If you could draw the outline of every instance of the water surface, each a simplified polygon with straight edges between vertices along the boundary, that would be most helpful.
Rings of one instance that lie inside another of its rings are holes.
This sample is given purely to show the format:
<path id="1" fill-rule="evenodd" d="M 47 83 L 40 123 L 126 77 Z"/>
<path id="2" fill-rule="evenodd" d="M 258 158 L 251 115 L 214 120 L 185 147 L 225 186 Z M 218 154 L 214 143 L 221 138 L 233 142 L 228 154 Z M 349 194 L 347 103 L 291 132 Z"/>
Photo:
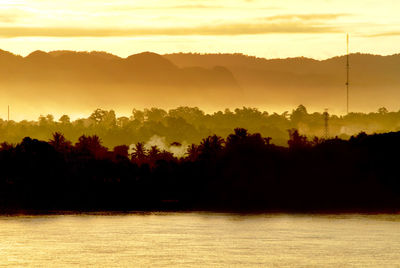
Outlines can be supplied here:
<path id="1" fill-rule="evenodd" d="M 400 215 L 346 215 L 326 216 L 304 215 L 243 215 L 196 213 L 151 213 L 145 214 L 110 215 L 89 214 L 85 215 L 23 216 L 0 216 L 0 267 L 9 266 L 29 266 L 52 267 L 56 266 L 139 267 L 151 266 L 156 267 L 198 266 L 207 267 L 266 267 L 400 267 Z"/>

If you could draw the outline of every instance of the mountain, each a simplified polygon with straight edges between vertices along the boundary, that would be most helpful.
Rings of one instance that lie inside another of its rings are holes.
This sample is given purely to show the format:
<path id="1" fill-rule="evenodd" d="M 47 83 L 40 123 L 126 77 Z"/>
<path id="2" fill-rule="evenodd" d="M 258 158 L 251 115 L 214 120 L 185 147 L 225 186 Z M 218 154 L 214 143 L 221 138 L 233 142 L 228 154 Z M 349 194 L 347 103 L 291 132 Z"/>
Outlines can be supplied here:
<path id="1" fill-rule="evenodd" d="M 192 54 L 177 53 L 163 56 L 180 67 L 197 66 L 208 68 L 217 65 L 222 65 L 229 69 L 246 93 L 248 101 L 258 106 L 272 106 L 278 103 L 284 105 L 297 105 L 301 103 L 320 111 L 325 107 L 338 112 L 344 112 L 346 100 L 346 56 L 341 56 L 319 61 L 303 57 L 282 59 L 274 59 L 270 60 L 238 54 Z M 383 106 L 396 110 L 400 110 L 400 54 L 388 56 L 358 54 L 350 54 L 350 108 L 354 111 L 373 111 Z"/>
<path id="2" fill-rule="evenodd" d="M 292 109 L 303 103 L 310 111 L 322 111 L 327 107 L 331 113 L 344 113 L 346 105 L 346 56 L 341 56 L 323 60 L 316 60 L 302 57 L 282 59 L 266 59 L 237 54 L 188 54 L 182 53 L 162 55 L 149 52 L 140 53 L 123 58 L 104 52 L 55 51 L 51 52 L 34 51 L 25 58 L 0 49 L 0 117 L 5 118 L 5 107 L 10 103 L 14 116 L 33 118 L 32 114 L 44 113 L 61 114 L 86 114 L 97 108 L 112 109 L 129 114 L 133 108 L 158 107 L 166 109 L 178 106 L 198 106 L 207 111 L 246 106 L 257 107 L 264 110 L 281 112 Z M 400 54 L 385 56 L 362 54 L 350 54 L 350 110 L 363 112 L 374 111 L 383 106 L 396 111 L 400 109 Z"/>
<path id="3" fill-rule="evenodd" d="M 0 51 L 0 93 L 3 97 L 0 101 L 0 107 L 11 103 L 17 113 L 36 110 L 45 113 L 65 113 L 90 111 L 98 107 L 118 109 L 128 113 L 135 107 L 156 107 L 169 108 L 184 105 L 214 107 L 224 108 L 228 105 L 240 106 L 242 91 L 236 80 L 230 71 L 223 67 L 179 67 L 164 57 L 154 53 L 148 52 L 132 55 L 126 58 L 122 58 L 103 52 L 90 52 L 56 51 L 47 53 L 42 51 L 36 51 L 23 58 L 5 51 Z"/>

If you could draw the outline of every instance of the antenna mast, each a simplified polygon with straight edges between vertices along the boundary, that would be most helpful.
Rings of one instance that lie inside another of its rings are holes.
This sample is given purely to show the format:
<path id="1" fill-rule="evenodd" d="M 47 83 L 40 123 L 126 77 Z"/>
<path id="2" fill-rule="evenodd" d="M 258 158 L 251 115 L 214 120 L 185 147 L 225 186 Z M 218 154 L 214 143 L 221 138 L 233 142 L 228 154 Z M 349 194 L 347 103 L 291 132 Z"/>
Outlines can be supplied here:
<path id="1" fill-rule="evenodd" d="M 346 86 L 347 104 L 347 108 L 346 110 L 348 115 L 349 111 L 349 73 L 350 69 L 349 60 L 349 34 L 347 34 L 347 52 L 346 57 L 347 61 L 346 66 Z"/>
<path id="2" fill-rule="evenodd" d="M 10 117 L 10 108 L 8 104 L 8 115 L 7 120 L 9 123 Z"/>

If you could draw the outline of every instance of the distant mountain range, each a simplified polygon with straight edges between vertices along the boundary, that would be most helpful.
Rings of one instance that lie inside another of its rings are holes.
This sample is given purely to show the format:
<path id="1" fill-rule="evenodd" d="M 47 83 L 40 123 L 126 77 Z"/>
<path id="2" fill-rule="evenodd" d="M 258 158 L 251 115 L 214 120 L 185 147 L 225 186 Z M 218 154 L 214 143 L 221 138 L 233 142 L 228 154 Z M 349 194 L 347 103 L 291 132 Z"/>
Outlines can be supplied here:
<path id="1" fill-rule="evenodd" d="M 58 51 L 48 52 L 36 51 L 25 57 L 0 50 L 0 91 L 1 97 L 0 106 L 10 103 L 24 111 L 43 110 L 69 113 L 80 110 L 88 110 L 98 107 L 113 108 L 128 111 L 135 107 L 156 107 L 167 108 L 181 105 L 198 106 L 204 109 L 221 109 L 227 107 L 254 106 L 269 110 L 279 110 L 293 108 L 300 103 L 315 110 L 321 110 L 326 107 L 338 112 L 345 112 L 345 56 L 336 57 L 321 61 L 305 58 L 274 59 L 270 60 L 237 54 L 168 54 L 163 56 L 149 52 L 140 53 L 123 58 L 104 52 L 88 52 Z M 351 109 L 359 111 L 371 111 L 383 106 L 396 110 L 400 110 L 400 55 L 382 56 L 363 54 L 351 54 L 350 58 L 351 66 L 351 84 L 350 99 Z"/>
<path id="2" fill-rule="evenodd" d="M 291 104 L 295 105 L 301 103 L 321 110 L 326 107 L 343 112 L 345 108 L 346 56 L 335 57 L 321 61 L 303 57 L 282 59 L 268 59 L 252 57 L 239 54 L 189 54 L 178 53 L 163 56 L 181 67 L 190 66 L 198 66 L 206 68 L 217 65 L 222 65 L 231 71 L 239 84 L 245 91 L 255 105 L 272 104 L 277 102 L 283 105 Z M 375 111 L 378 107 L 386 106 L 391 109 L 400 110 L 400 54 L 386 56 L 359 54 L 350 54 L 350 107 L 355 111 Z"/>

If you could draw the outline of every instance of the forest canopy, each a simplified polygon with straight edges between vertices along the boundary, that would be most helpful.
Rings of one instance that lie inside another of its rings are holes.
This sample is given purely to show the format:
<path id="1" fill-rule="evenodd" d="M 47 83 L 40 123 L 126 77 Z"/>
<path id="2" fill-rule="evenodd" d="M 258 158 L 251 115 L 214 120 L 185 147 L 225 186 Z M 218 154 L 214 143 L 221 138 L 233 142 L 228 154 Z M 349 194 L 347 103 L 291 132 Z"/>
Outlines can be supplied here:
<path id="1" fill-rule="evenodd" d="M 110 148 L 123 144 L 131 145 L 140 142 L 147 142 L 153 139 L 161 139 L 166 144 L 177 142 L 183 144 L 199 143 L 203 137 L 215 134 L 222 137 L 227 136 L 235 128 L 241 127 L 271 138 L 274 144 L 286 146 L 288 138 L 288 129 L 297 128 L 300 133 L 310 138 L 315 137 L 339 137 L 345 139 L 362 131 L 369 133 L 381 133 L 400 130 L 400 112 L 390 112 L 385 108 L 380 108 L 376 113 L 350 113 L 344 116 L 328 115 L 327 119 L 323 112 L 309 113 L 304 105 L 299 105 L 296 109 L 280 114 L 261 111 L 255 108 L 245 107 L 232 110 L 227 109 L 209 114 L 196 107 L 178 107 L 167 111 L 159 108 L 153 108 L 141 110 L 133 109 L 131 115 L 118 117 L 113 110 L 96 109 L 89 117 L 72 121 L 68 115 L 64 115 L 59 118 L 55 118 L 51 114 L 39 117 L 37 121 L 25 121 L 15 122 L 0 119 L 0 142 L 17 143 L 26 136 L 42 140 L 49 140 L 54 132 L 60 132 L 69 140 L 76 142 L 81 135 L 97 135 L 102 140 L 104 145 Z M 326 134 L 325 122 L 326 118 L 328 122 L 328 128 Z"/>

